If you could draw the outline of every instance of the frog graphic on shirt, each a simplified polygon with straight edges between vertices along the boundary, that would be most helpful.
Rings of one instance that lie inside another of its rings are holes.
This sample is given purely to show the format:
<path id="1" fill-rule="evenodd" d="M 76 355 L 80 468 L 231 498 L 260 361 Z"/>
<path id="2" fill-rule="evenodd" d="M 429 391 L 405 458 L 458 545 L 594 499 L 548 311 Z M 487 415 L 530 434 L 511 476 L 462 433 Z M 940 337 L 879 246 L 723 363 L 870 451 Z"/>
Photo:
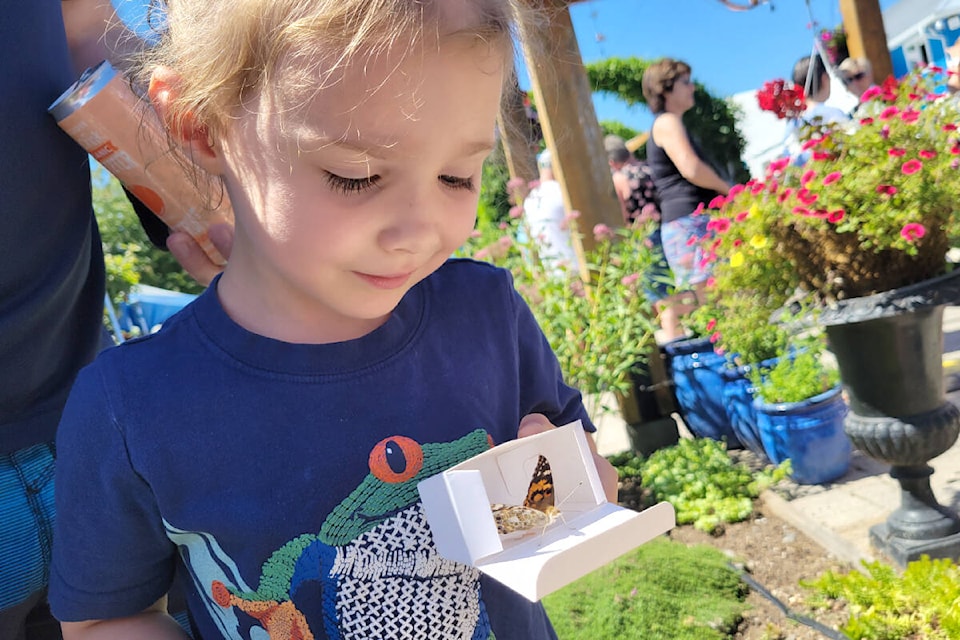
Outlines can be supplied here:
<path id="1" fill-rule="evenodd" d="M 214 579 L 208 586 L 213 601 L 222 608 L 241 612 L 255 619 L 272 640 L 311 640 L 321 635 L 338 640 L 377 638 L 414 638 L 437 637 L 482 640 L 491 634 L 480 591 L 478 570 L 446 559 L 438 555 L 420 502 L 417 483 L 488 449 L 492 444 L 487 433 L 478 429 L 453 442 L 420 444 L 410 438 L 398 435 L 381 440 L 369 455 L 370 472 L 359 486 L 329 513 L 317 534 L 303 534 L 282 546 L 264 563 L 257 588 L 250 590 Z"/>

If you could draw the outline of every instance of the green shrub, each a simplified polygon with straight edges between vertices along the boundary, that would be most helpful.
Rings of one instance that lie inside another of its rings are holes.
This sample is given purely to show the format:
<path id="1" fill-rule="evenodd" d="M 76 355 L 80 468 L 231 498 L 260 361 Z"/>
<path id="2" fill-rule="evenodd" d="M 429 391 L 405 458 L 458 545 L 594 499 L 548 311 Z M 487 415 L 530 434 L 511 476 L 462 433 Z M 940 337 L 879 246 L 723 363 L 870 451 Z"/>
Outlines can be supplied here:
<path id="1" fill-rule="evenodd" d="M 946 640 L 960 638 L 960 568 L 950 559 L 931 560 L 927 555 L 919 560 L 909 563 L 901 576 L 892 568 L 880 562 L 863 562 L 866 574 L 854 570 L 844 574 L 829 571 L 813 581 L 801 581 L 801 585 L 814 590 L 822 599 L 816 603 L 825 608 L 834 600 L 846 600 L 851 617 L 841 630 L 853 640 L 897 640 L 911 638 L 921 638 L 925 640 Z"/>

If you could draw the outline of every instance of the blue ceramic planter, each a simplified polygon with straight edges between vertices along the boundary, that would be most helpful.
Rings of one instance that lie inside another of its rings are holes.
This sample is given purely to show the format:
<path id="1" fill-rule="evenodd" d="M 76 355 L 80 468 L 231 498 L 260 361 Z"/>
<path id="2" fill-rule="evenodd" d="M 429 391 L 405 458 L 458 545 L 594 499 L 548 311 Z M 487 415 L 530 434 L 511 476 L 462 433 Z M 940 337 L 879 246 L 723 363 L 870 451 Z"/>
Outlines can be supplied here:
<path id="1" fill-rule="evenodd" d="M 753 404 L 755 390 L 753 384 L 747 377 L 752 370 L 758 367 L 763 368 L 772 368 L 779 359 L 773 358 L 762 362 L 758 365 L 737 365 L 728 360 L 721 373 L 724 382 L 723 391 L 723 402 L 731 427 L 739 440 L 747 449 L 766 457 L 766 452 L 764 448 L 757 423 L 757 415 Z"/>
<path id="2" fill-rule="evenodd" d="M 696 436 L 726 441 L 728 448 L 744 448 L 731 426 L 724 403 L 724 381 L 721 373 L 726 365 L 725 357 L 714 352 L 712 343 L 707 339 L 696 338 L 673 341 L 663 345 L 668 358 L 671 377 L 674 383 L 677 403 L 684 421 L 691 432 Z"/>
<path id="3" fill-rule="evenodd" d="M 844 422 L 848 409 L 841 395 L 841 386 L 803 401 L 794 403 L 765 404 L 759 400 L 754 401 L 758 425 L 763 446 L 769 459 L 777 464 L 788 458 L 792 461 L 792 479 L 801 484 L 818 484 L 831 481 L 843 475 L 849 468 L 851 444 L 844 431 Z"/>

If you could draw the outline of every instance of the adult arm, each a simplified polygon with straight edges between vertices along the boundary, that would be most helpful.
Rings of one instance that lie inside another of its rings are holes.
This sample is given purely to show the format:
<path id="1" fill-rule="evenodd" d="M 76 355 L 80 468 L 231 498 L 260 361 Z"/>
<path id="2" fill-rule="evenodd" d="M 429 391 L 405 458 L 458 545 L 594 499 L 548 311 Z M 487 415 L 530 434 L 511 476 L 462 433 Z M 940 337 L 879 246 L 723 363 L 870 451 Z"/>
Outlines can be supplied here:
<path id="1" fill-rule="evenodd" d="M 116 15 L 110 0 L 62 0 L 61 5 L 66 36 L 73 64 L 78 76 L 86 69 L 106 59 L 119 68 L 125 68 L 129 59 L 143 46 L 143 41 L 130 31 Z M 201 284 L 207 285 L 223 268 L 213 263 L 192 237 L 185 233 L 171 231 L 166 240 L 166 246 L 185 270 Z M 229 256 L 233 238 L 233 229 L 227 225 L 217 225 L 224 228 L 211 228 L 210 233 L 211 240 L 223 256 Z M 163 234 L 151 229 L 153 220 L 143 214 L 143 206 L 137 212 L 154 243 L 160 245 Z"/>
<path id="2" fill-rule="evenodd" d="M 703 188 L 712 190 L 725 195 L 729 193 L 730 185 L 725 181 L 706 163 L 699 157 L 691 144 L 685 128 L 680 117 L 672 113 L 664 113 L 657 117 L 652 128 L 652 133 L 656 144 L 662 148 L 684 178 L 693 184 Z"/>
<path id="3" fill-rule="evenodd" d="M 65 622 L 61 625 L 64 640 L 184 640 L 189 638 L 174 619 L 166 613 L 166 596 L 143 611 L 130 617 L 107 620 L 94 620 L 79 622 Z"/>
<path id="4" fill-rule="evenodd" d="M 626 224 L 630 220 L 626 208 L 626 201 L 631 197 L 631 191 L 628 178 L 622 172 L 618 171 L 612 174 L 613 182 L 620 206 L 623 219 Z"/>

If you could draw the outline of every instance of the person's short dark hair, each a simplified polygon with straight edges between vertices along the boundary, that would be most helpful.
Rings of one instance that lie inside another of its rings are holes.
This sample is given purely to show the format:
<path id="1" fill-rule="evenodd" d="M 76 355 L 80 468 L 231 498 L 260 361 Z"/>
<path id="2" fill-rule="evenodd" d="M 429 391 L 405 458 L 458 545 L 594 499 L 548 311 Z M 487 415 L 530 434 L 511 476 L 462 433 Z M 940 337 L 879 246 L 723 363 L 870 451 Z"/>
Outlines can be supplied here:
<path id="1" fill-rule="evenodd" d="M 625 143 L 624 139 L 616 135 L 611 134 L 604 137 L 604 148 L 607 153 L 608 161 L 618 163 L 625 163 L 632 156 Z"/>
<path id="2" fill-rule="evenodd" d="M 827 72 L 826 68 L 821 58 L 817 53 L 811 56 L 806 56 L 797 61 L 793 70 L 793 83 L 804 88 L 804 91 L 807 96 L 819 94 L 823 86 L 821 83 L 823 77 Z"/>
<path id="3" fill-rule="evenodd" d="M 648 66 L 644 72 L 641 83 L 642 87 L 642 92 L 649 108 L 655 115 L 663 112 L 665 105 L 665 94 L 672 91 L 677 80 L 681 77 L 691 73 L 691 68 L 687 63 L 671 58 L 663 58 Z"/>

